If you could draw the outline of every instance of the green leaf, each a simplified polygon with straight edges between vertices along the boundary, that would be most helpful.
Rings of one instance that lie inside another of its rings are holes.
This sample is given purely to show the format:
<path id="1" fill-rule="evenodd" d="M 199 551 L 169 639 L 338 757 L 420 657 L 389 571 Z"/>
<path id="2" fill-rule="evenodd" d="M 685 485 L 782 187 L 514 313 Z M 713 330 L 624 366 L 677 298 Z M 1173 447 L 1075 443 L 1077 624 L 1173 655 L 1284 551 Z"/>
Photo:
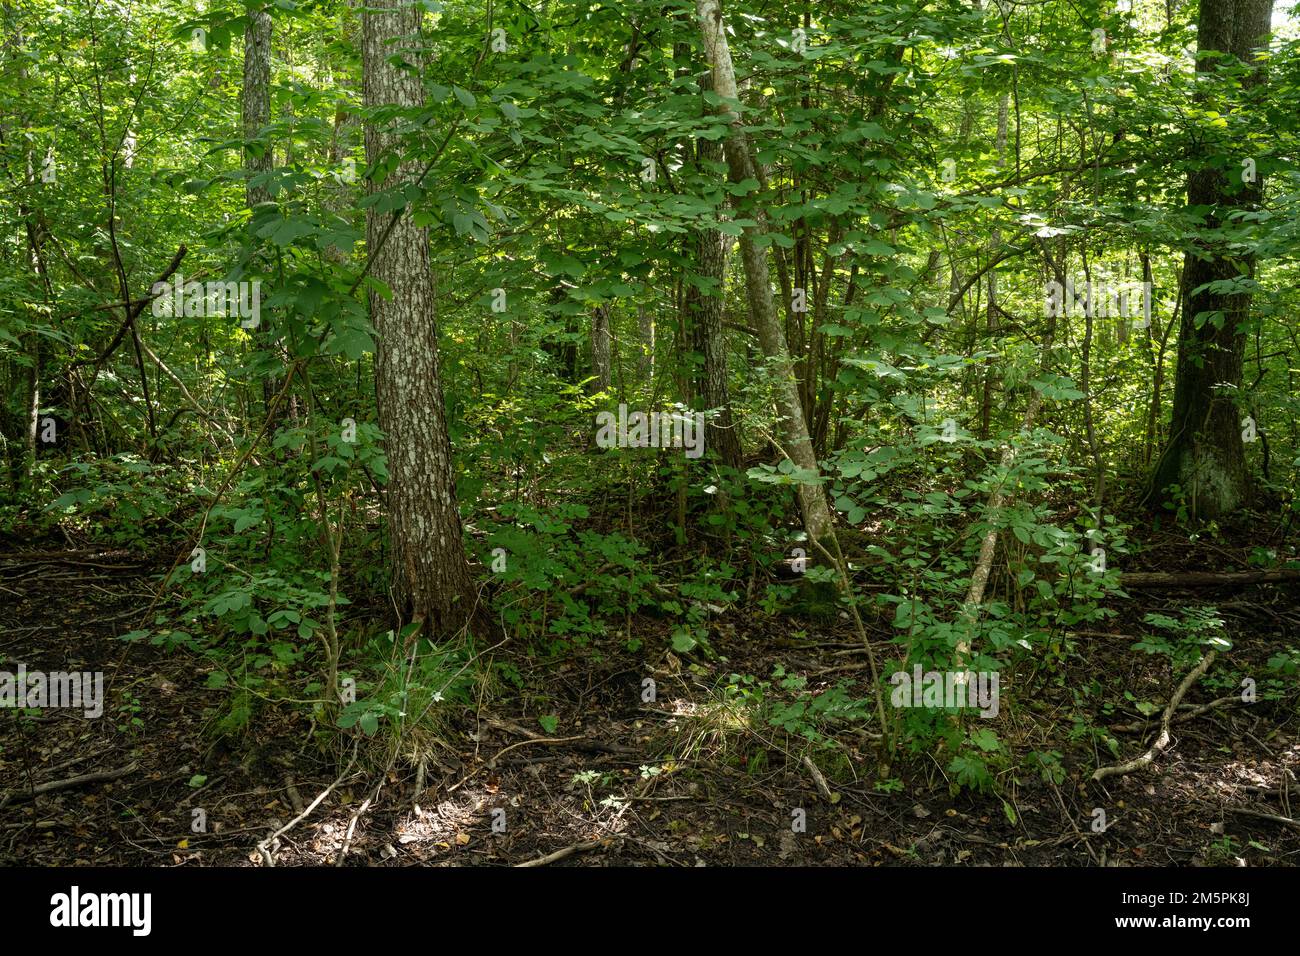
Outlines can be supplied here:
<path id="1" fill-rule="evenodd" d="M 679 653 L 689 653 L 697 646 L 698 642 L 689 629 L 680 627 L 673 632 L 671 643 L 672 648 Z"/>

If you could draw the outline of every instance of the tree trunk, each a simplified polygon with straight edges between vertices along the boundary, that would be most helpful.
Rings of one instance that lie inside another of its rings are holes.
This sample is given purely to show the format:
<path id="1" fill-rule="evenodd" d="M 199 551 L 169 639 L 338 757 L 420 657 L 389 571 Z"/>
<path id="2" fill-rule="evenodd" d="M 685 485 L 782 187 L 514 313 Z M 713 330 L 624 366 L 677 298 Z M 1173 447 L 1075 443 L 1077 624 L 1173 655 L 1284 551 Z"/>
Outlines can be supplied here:
<path id="1" fill-rule="evenodd" d="M 248 12 L 244 46 L 242 108 L 244 146 L 244 165 L 250 181 L 246 187 L 247 203 L 251 211 L 258 203 L 270 201 L 270 191 L 263 185 L 253 185 L 251 178 L 265 173 L 272 168 L 272 155 L 269 144 L 258 141 L 259 132 L 270 124 L 270 60 L 272 29 L 271 16 L 264 10 L 259 9 Z"/>
<path id="2" fill-rule="evenodd" d="M 246 201 L 251 214 L 256 215 L 255 210 L 259 204 L 271 201 L 271 192 L 265 184 L 254 184 L 253 179 L 270 171 L 273 166 L 273 153 L 270 141 L 259 139 L 259 135 L 270 123 L 270 99 L 272 19 L 265 9 L 249 9 L 244 42 L 243 84 L 241 101 L 246 182 Z M 268 372 L 262 380 L 263 407 L 269 415 L 282 385 L 279 376 Z M 264 323 L 252 332 L 259 347 L 265 349 L 273 348 L 268 326 Z M 282 404 L 276 418 L 283 420 L 286 408 Z"/>
<path id="3" fill-rule="evenodd" d="M 464 549 L 440 376 L 434 287 L 426 231 L 413 225 L 410 215 L 378 213 L 373 205 L 367 209 L 367 251 L 372 260 L 371 276 L 391 289 L 391 299 L 370 291 L 371 320 L 377 333 L 376 382 L 379 423 L 385 435 L 390 478 L 387 489 L 391 531 L 394 589 L 399 611 L 425 623 L 425 634 L 433 640 L 459 628 L 469 617 L 472 583 Z M 418 32 L 422 9 L 403 8 L 369 9 L 364 14 L 363 67 L 364 104 L 369 108 L 384 105 L 411 107 L 423 104 L 423 90 L 419 76 L 388 63 L 396 51 L 391 40 Z M 396 136 L 370 122 L 364 131 L 367 160 L 374 165 L 388 149 L 396 147 Z M 371 184 L 371 192 L 393 188 L 415 177 L 417 164 L 403 161 L 383 184 Z"/>
<path id="4" fill-rule="evenodd" d="M 358 134 L 359 118 L 355 111 L 347 107 L 341 95 L 335 106 L 335 115 L 328 156 L 329 164 L 345 176 L 343 184 L 331 186 L 324 195 L 324 205 L 331 213 L 350 220 L 350 212 L 353 208 L 354 188 L 353 184 L 359 173 L 354 164 L 348 165 Z M 340 12 L 343 41 L 353 47 L 359 46 L 358 30 L 360 13 L 357 8 L 359 0 L 347 0 L 345 9 Z M 338 263 L 346 262 L 352 252 L 330 244 L 326 249 L 326 254 L 331 261 Z M 336 87 L 350 86 L 352 74 L 348 72 L 346 79 L 335 77 Z M 326 72 L 322 63 L 322 73 Z"/>
<path id="5" fill-rule="evenodd" d="M 999 323 L 997 271 L 995 266 L 989 270 L 987 278 L 987 301 L 985 321 L 985 331 L 988 338 L 988 350 L 996 349 Z M 991 425 L 995 372 L 991 359 L 984 359 L 979 436 L 981 440 L 988 440 L 991 430 Z M 1009 95 L 1004 92 L 1000 98 L 997 116 L 996 139 L 997 166 L 1001 169 L 1005 164 L 1005 151 L 1008 127 Z M 993 227 L 989 244 L 990 256 L 996 256 L 1000 251 L 1002 240 L 1000 229 Z"/>
<path id="6" fill-rule="evenodd" d="M 608 393 L 612 386 L 612 345 L 609 308 L 602 305 L 595 308 L 592 313 L 591 334 L 591 373 L 594 379 L 591 387 L 595 393 Z"/>
<path id="7" fill-rule="evenodd" d="M 813 449 L 786 340 L 772 294 L 767 248 L 755 242 L 765 230 L 766 218 L 760 207 L 750 212 L 757 225 L 744 228 L 740 241 L 749 305 L 761 346 L 775 375 L 775 395 L 785 453 L 801 471 L 819 475 L 818 465 Z M 719 0 L 697 0 L 697 8 L 705 49 L 712 66 L 714 90 L 724 102 L 721 108 L 732 128 L 723 145 L 732 182 L 757 177 L 749 153 L 749 147 L 740 116 L 733 105 L 739 98 Z M 804 526 L 810 540 L 820 543 L 832 533 L 831 516 L 821 484 L 809 482 L 797 485 Z"/>
<path id="8" fill-rule="evenodd" d="M 22 337 L 24 349 L 30 360 L 21 372 L 22 388 L 21 434 L 23 442 L 20 462 L 11 466 L 12 486 L 15 493 L 23 486 L 31 487 L 37 456 L 40 411 L 42 399 L 41 388 L 41 371 L 45 362 L 45 337 L 31 331 Z M 41 261 L 38 251 L 38 235 L 33 218 L 33 212 L 24 198 L 34 194 L 36 179 L 29 159 L 23 190 L 19 194 L 18 211 L 24 226 L 29 267 L 43 288 L 48 288 L 48 280 L 41 272 Z M 28 74 L 23 58 L 14 54 L 25 43 L 21 28 L 6 32 L 4 43 L 5 59 L 17 62 L 17 76 L 20 82 L 26 82 Z M 0 147 L 9 148 L 9 123 L 0 119 Z M 28 321 L 34 326 L 37 318 L 33 314 Z"/>
<path id="9" fill-rule="evenodd" d="M 1186 254 L 1181 291 L 1182 310 L 1169 441 L 1155 469 L 1152 488 L 1157 504 L 1168 499 L 1167 487 L 1179 484 L 1192 515 L 1207 518 L 1236 510 L 1247 502 L 1250 490 L 1242 442 L 1242 424 L 1237 399 L 1242 377 L 1245 331 L 1251 300 L 1250 292 L 1225 293 L 1201 288 L 1209 283 L 1254 275 L 1254 256 L 1233 251 L 1211 236 L 1226 225 L 1232 212 L 1257 205 L 1262 193 L 1261 176 L 1235 190 L 1224 173 L 1207 157 L 1206 164 L 1188 175 L 1188 206 L 1208 208 L 1202 240 Z M 1201 0 L 1198 23 L 1198 73 L 1214 73 L 1220 69 L 1218 61 L 1202 54 L 1229 53 L 1247 64 L 1255 64 L 1251 51 L 1270 31 L 1272 0 Z M 1264 79 L 1257 64 L 1242 85 L 1253 86 Z M 1197 315 L 1214 314 L 1197 326 Z"/>
<path id="10" fill-rule="evenodd" d="M 638 358 L 638 368 L 645 383 L 653 389 L 653 383 L 655 371 L 656 325 L 654 312 L 643 304 L 638 306 L 638 327 L 641 348 Z"/>
<path id="11" fill-rule="evenodd" d="M 716 414 L 705 421 L 705 447 L 714 451 L 723 463 L 737 469 L 743 464 L 741 444 L 735 427 L 729 394 L 726 346 L 723 329 L 725 270 L 725 249 L 723 235 L 716 229 L 700 229 L 692 238 L 694 265 L 698 275 L 713 288 L 707 294 L 694 285 L 687 285 L 686 304 L 694 347 L 704 358 L 698 376 L 697 387 L 705 409 L 716 410 Z M 722 148 L 718 142 L 700 139 L 698 158 L 701 165 L 722 159 Z"/>

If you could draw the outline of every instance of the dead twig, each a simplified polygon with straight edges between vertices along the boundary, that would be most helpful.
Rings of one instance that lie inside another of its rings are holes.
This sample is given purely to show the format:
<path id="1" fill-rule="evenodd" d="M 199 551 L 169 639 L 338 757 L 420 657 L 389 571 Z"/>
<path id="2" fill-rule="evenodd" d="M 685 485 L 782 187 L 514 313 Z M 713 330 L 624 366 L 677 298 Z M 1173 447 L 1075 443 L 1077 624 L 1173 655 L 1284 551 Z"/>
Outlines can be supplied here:
<path id="1" fill-rule="evenodd" d="M 809 771 L 818 789 L 828 803 L 834 803 L 835 800 L 824 776 L 817 766 L 808 755 L 804 755 L 802 761 Z"/>
<path id="2" fill-rule="evenodd" d="M 1213 710 L 1243 705 L 1244 703 L 1239 694 L 1219 698 L 1207 703 L 1195 705 L 1180 705 L 1178 714 L 1173 719 L 1172 723 L 1181 723 L 1193 719 Z M 1139 732 L 1146 729 L 1150 724 L 1148 720 L 1113 726 L 1109 728 L 1112 732 Z"/>
<path id="3" fill-rule="evenodd" d="M 257 848 L 266 866 L 274 866 L 273 845 L 278 839 L 311 814 L 314 810 L 343 780 L 347 778 L 356 760 L 356 747 L 354 746 L 352 756 L 345 770 L 300 813 L 292 820 L 258 843 Z"/>
<path id="4" fill-rule="evenodd" d="M 1300 829 L 1300 821 L 1292 818 L 1241 807 L 1229 807 L 1228 810 L 1234 814 L 1245 815 L 1278 823 L 1298 829 Z"/>
<path id="5" fill-rule="evenodd" d="M 516 868 L 538 867 L 545 866 L 579 852 L 583 852 L 598 848 L 611 841 L 605 839 L 597 839 L 568 846 L 539 858 L 532 859 L 516 865 Z"/>
<path id="6" fill-rule="evenodd" d="M 37 785 L 27 791 L 9 791 L 0 802 L 0 809 L 11 803 L 19 803 L 47 793 L 63 790 L 95 783 L 114 781 L 128 775 L 138 769 L 138 763 L 133 762 L 124 767 L 114 770 L 91 773 Z"/>

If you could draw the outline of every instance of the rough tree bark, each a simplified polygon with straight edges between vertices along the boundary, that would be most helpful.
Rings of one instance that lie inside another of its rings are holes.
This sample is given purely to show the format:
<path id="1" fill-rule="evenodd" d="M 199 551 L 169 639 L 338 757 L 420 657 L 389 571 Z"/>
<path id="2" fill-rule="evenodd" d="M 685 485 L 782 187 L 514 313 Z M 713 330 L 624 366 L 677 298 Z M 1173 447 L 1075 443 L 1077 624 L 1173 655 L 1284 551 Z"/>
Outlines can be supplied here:
<path id="1" fill-rule="evenodd" d="M 250 210 L 271 199 L 266 185 L 254 185 L 251 179 L 272 169 L 272 155 L 269 146 L 259 140 L 259 134 L 270 122 L 270 59 L 272 32 L 272 19 L 265 9 L 250 9 L 248 13 L 244 45 L 242 103 L 242 120 L 244 143 L 244 163 L 249 179 L 246 189 L 246 199 Z"/>
<path id="2" fill-rule="evenodd" d="M 1238 252 L 1208 238 L 1186 253 L 1181 293 L 1182 310 L 1169 441 L 1155 469 L 1151 491 L 1157 505 L 1168 499 L 1167 487 L 1176 484 L 1183 488 L 1190 511 L 1198 517 L 1211 517 L 1236 510 L 1247 502 L 1250 491 L 1244 456 L 1238 398 L 1251 296 L 1249 292 L 1225 293 L 1202 288 L 1205 284 L 1254 275 L 1254 254 Z M 1270 31 L 1272 0 L 1201 0 L 1198 22 L 1198 73 L 1214 73 L 1223 70 L 1222 60 L 1205 54 L 1227 53 L 1255 68 L 1242 82 L 1249 87 L 1265 79 L 1251 52 Z M 1188 206 L 1209 208 L 1203 232 L 1208 237 L 1226 225 L 1232 212 L 1257 205 L 1262 194 L 1262 176 L 1251 182 L 1229 182 L 1239 174 L 1235 163 L 1227 174 L 1209 161 L 1189 174 L 1187 188 Z M 1197 316 L 1217 312 L 1220 317 L 1197 326 Z"/>
<path id="3" fill-rule="evenodd" d="M 594 393 L 608 393 L 612 386 L 612 341 L 610 325 L 610 312 L 608 307 L 602 305 L 595 308 L 592 313 L 591 328 L 591 373 L 594 380 L 591 386 Z"/>
<path id="4" fill-rule="evenodd" d="M 750 213 L 757 224 L 744 228 L 740 241 L 750 311 L 763 350 L 775 374 L 775 395 L 784 452 L 800 470 L 820 474 L 809 432 L 791 359 L 772 293 L 767 248 L 754 241 L 765 231 L 766 217 L 758 207 Z M 713 89 L 724 102 L 720 108 L 732 128 L 724 143 L 724 152 L 733 183 L 757 177 L 751 161 L 747 138 L 736 104 L 739 98 L 719 0 L 697 0 L 697 9 L 705 50 L 712 67 Z M 813 542 L 821 543 L 832 536 L 832 521 L 822 486 L 815 483 L 801 483 L 797 487 L 805 531 Z"/>
<path id="5" fill-rule="evenodd" d="M 367 209 L 367 252 L 371 259 L 371 276 L 391 289 L 391 299 L 372 290 L 369 297 L 371 320 L 377 333 L 376 378 L 379 423 L 384 432 L 390 478 L 387 489 L 392 543 L 393 585 L 399 612 L 425 624 L 425 634 L 434 640 L 463 626 L 471 610 L 472 582 L 464 548 L 440 376 L 434 285 L 426 231 L 413 225 L 410 215 L 378 213 L 373 205 Z M 423 8 L 367 8 L 363 18 L 363 95 L 366 108 L 387 105 L 411 107 L 423 104 L 423 88 L 417 73 L 388 63 L 396 51 L 393 40 L 418 33 Z M 365 130 L 366 155 L 371 165 L 396 144 L 396 135 L 369 120 Z M 417 163 L 402 161 L 384 183 L 371 183 L 371 193 L 392 188 L 417 176 Z"/>
<path id="6" fill-rule="evenodd" d="M 715 452 L 723 463 L 738 470 L 743 463 L 741 445 L 732 413 L 728 384 L 726 347 L 723 325 L 723 296 L 725 269 L 725 249 L 723 236 L 718 230 L 705 228 L 697 231 L 689 241 L 697 273 L 713 288 L 707 294 L 694 285 L 689 285 L 686 292 L 686 306 L 695 348 L 704 358 L 698 375 L 697 388 L 705 408 L 717 411 L 705 423 L 705 447 Z M 722 160 L 722 146 L 714 141 L 703 139 L 698 141 L 697 159 L 701 165 Z"/>
<path id="7" fill-rule="evenodd" d="M 256 206 L 271 201 L 270 189 L 264 184 L 254 183 L 254 178 L 266 174 L 273 166 L 273 153 L 270 143 L 258 136 L 270 123 L 271 46 L 273 31 L 272 18 L 265 8 L 257 9 L 249 8 L 244 42 L 243 81 L 241 100 L 245 174 L 248 178 L 246 185 L 246 201 L 251 214 L 255 215 Z M 263 407 L 269 412 L 283 382 L 277 374 L 267 373 L 262 382 Z M 266 321 L 252 333 L 262 349 L 274 348 Z M 282 404 L 276 417 L 283 419 L 286 409 Z"/>

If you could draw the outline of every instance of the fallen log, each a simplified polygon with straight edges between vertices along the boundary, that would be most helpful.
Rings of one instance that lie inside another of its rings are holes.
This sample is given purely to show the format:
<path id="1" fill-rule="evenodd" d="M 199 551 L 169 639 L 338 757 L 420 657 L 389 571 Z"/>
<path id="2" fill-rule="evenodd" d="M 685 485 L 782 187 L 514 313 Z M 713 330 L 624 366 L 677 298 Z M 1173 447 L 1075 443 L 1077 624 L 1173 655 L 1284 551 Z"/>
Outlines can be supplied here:
<path id="1" fill-rule="evenodd" d="M 1282 569 L 1284 570 L 1220 572 L 1194 571 L 1178 572 L 1130 572 L 1120 574 L 1121 587 L 1206 587 L 1269 583 L 1300 582 L 1300 569 Z"/>

